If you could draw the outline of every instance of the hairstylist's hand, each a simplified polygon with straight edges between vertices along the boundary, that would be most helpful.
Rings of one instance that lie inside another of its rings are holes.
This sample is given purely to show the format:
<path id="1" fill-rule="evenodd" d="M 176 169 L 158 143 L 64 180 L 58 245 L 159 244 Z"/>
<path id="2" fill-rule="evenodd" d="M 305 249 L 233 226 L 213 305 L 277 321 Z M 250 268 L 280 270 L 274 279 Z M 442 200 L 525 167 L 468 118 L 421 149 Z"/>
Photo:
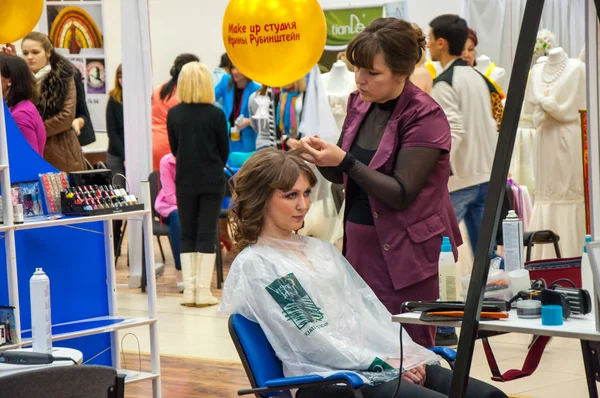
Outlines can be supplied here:
<path id="1" fill-rule="evenodd" d="M 293 138 L 289 138 L 285 141 L 285 144 L 289 149 L 293 150 L 298 149 L 303 147 L 302 143 L 298 140 Z"/>
<path id="2" fill-rule="evenodd" d="M 335 167 L 340 165 L 347 153 L 336 145 L 325 141 L 317 137 L 306 137 L 301 140 L 305 152 L 300 156 L 305 160 L 318 166 L 323 167 Z"/>
<path id="3" fill-rule="evenodd" d="M 16 49 L 14 45 L 10 43 L 8 43 L 5 48 L 4 46 L 2 49 L 2 53 L 5 55 L 9 55 L 16 56 L 17 54 Z"/>

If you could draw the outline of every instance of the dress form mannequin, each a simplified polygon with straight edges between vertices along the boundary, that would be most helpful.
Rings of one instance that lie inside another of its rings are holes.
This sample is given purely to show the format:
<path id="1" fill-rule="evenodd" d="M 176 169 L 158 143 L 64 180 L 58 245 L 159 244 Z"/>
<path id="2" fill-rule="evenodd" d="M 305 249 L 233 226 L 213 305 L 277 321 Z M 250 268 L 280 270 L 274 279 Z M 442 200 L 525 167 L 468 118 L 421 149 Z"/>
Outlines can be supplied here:
<path id="1" fill-rule="evenodd" d="M 348 87 L 352 87 L 356 90 L 356 86 L 353 73 L 349 71 L 346 64 L 342 61 L 338 59 L 333 65 L 329 73 L 323 74 L 322 77 L 323 82 L 328 93 L 337 94 L 341 94 L 348 90 Z"/>
<path id="2" fill-rule="evenodd" d="M 484 75 L 491 81 L 497 85 L 500 89 L 499 91 L 503 93 L 507 87 L 507 75 L 505 69 L 499 67 L 494 64 L 488 56 L 484 55 L 481 55 L 476 58 L 476 62 L 475 67 L 478 71 Z"/>
<path id="3" fill-rule="evenodd" d="M 346 110 L 348 99 L 351 93 L 357 89 L 354 76 L 354 73 L 349 71 L 344 61 L 338 60 L 333 65 L 329 73 L 321 75 L 322 80 L 328 97 L 329 103 L 335 118 L 340 134 L 346 115 Z"/>
<path id="4" fill-rule="evenodd" d="M 547 56 L 541 56 L 541 58 L 540 56 L 536 62 L 536 64 L 542 64 L 546 62 L 548 58 Z"/>
<path id="5" fill-rule="evenodd" d="M 561 236 L 560 244 L 562 256 L 573 257 L 580 255 L 585 233 L 585 218 L 581 135 L 579 121 L 579 110 L 586 107 L 585 66 L 579 59 L 570 59 L 562 47 L 549 50 L 547 62 L 533 66 L 527 88 L 524 110 L 532 115 L 533 126 L 536 128 L 534 169 L 536 189 L 536 198 L 529 230 L 552 230 Z M 540 245 L 534 249 L 534 259 L 555 258 L 554 252 Z"/>

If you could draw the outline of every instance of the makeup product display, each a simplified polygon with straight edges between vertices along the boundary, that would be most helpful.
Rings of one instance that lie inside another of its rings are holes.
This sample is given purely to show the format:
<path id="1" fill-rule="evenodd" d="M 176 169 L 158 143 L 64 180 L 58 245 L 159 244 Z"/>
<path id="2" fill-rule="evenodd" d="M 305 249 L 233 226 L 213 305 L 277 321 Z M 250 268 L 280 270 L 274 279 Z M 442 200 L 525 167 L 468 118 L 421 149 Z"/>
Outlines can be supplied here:
<path id="1" fill-rule="evenodd" d="M 47 215 L 60 214 L 61 212 L 61 192 L 69 188 L 69 185 L 66 173 L 62 172 L 57 173 L 52 173 L 40 174 L 40 180 L 46 205 Z"/>
<path id="2" fill-rule="evenodd" d="M 12 196 L 13 206 L 19 205 L 22 206 L 21 214 L 24 220 L 43 217 L 44 215 L 42 200 L 42 191 L 40 181 L 34 181 L 32 182 L 27 182 L 15 184 L 12 189 Z M 16 212 L 15 212 L 15 223 L 17 219 Z"/>
<path id="3" fill-rule="evenodd" d="M 23 206 L 22 204 L 16 204 L 14 205 L 13 206 L 13 220 L 14 224 L 20 224 L 24 223 L 24 219 Z"/>
<path id="4" fill-rule="evenodd" d="M 112 185 L 88 185 L 84 186 L 73 186 L 61 192 L 62 211 L 64 215 L 73 216 L 88 216 L 112 214 L 140 210 L 144 210 L 144 205 L 138 202 L 137 198 L 133 195 L 127 193 L 125 189 Z"/>

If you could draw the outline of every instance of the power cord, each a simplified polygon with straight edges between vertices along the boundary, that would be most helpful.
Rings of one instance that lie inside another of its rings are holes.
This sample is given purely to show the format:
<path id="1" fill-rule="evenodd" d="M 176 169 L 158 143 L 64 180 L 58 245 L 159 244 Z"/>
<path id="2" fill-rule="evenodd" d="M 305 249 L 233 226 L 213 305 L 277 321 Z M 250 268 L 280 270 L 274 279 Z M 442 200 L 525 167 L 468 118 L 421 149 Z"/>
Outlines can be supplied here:
<path id="1" fill-rule="evenodd" d="M 577 288 L 577 287 L 574 282 L 569 279 L 565 278 L 561 278 L 553 282 L 549 287 L 550 289 L 554 287 L 559 286 L 558 284 L 561 282 L 565 282 L 570 284 L 573 288 Z"/>
<path id="2" fill-rule="evenodd" d="M 77 366 L 79 365 L 73 358 L 67 357 L 53 357 L 53 362 L 66 362 L 70 361 L 74 363 L 73 364 Z"/>
<path id="3" fill-rule="evenodd" d="M 399 335 L 400 349 L 400 364 L 399 371 L 398 384 L 392 398 L 396 398 L 399 392 L 401 384 L 403 369 L 403 347 L 402 340 L 403 342 L 402 335 L 402 325 L 400 322 L 400 331 Z"/>
<path id="4" fill-rule="evenodd" d="M 97 354 L 90 358 L 86 361 L 81 364 L 84 365 L 88 363 L 98 357 L 111 349 L 110 345 L 109 347 L 103 350 Z"/>

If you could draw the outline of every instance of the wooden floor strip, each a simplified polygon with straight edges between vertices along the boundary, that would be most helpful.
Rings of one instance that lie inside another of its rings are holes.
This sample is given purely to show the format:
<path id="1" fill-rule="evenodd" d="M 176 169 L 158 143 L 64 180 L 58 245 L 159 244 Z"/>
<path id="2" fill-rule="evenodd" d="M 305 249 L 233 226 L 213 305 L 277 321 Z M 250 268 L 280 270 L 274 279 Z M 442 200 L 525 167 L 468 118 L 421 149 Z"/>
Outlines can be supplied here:
<path id="1" fill-rule="evenodd" d="M 240 363 L 229 363 L 221 361 L 214 361 L 166 356 L 161 356 L 162 394 L 163 398 L 195 398 L 200 397 L 213 398 L 226 398 L 237 397 L 237 390 L 251 387 Z M 152 381 L 143 381 L 138 383 L 126 384 L 125 398 L 145 398 L 152 397 Z M 131 353 L 125 353 L 127 362 L 136 371 L 139 362 L 137 354 Z M 151 368 L 149 355 L 142 354 L 142 371 L 150 372 Z"/>

